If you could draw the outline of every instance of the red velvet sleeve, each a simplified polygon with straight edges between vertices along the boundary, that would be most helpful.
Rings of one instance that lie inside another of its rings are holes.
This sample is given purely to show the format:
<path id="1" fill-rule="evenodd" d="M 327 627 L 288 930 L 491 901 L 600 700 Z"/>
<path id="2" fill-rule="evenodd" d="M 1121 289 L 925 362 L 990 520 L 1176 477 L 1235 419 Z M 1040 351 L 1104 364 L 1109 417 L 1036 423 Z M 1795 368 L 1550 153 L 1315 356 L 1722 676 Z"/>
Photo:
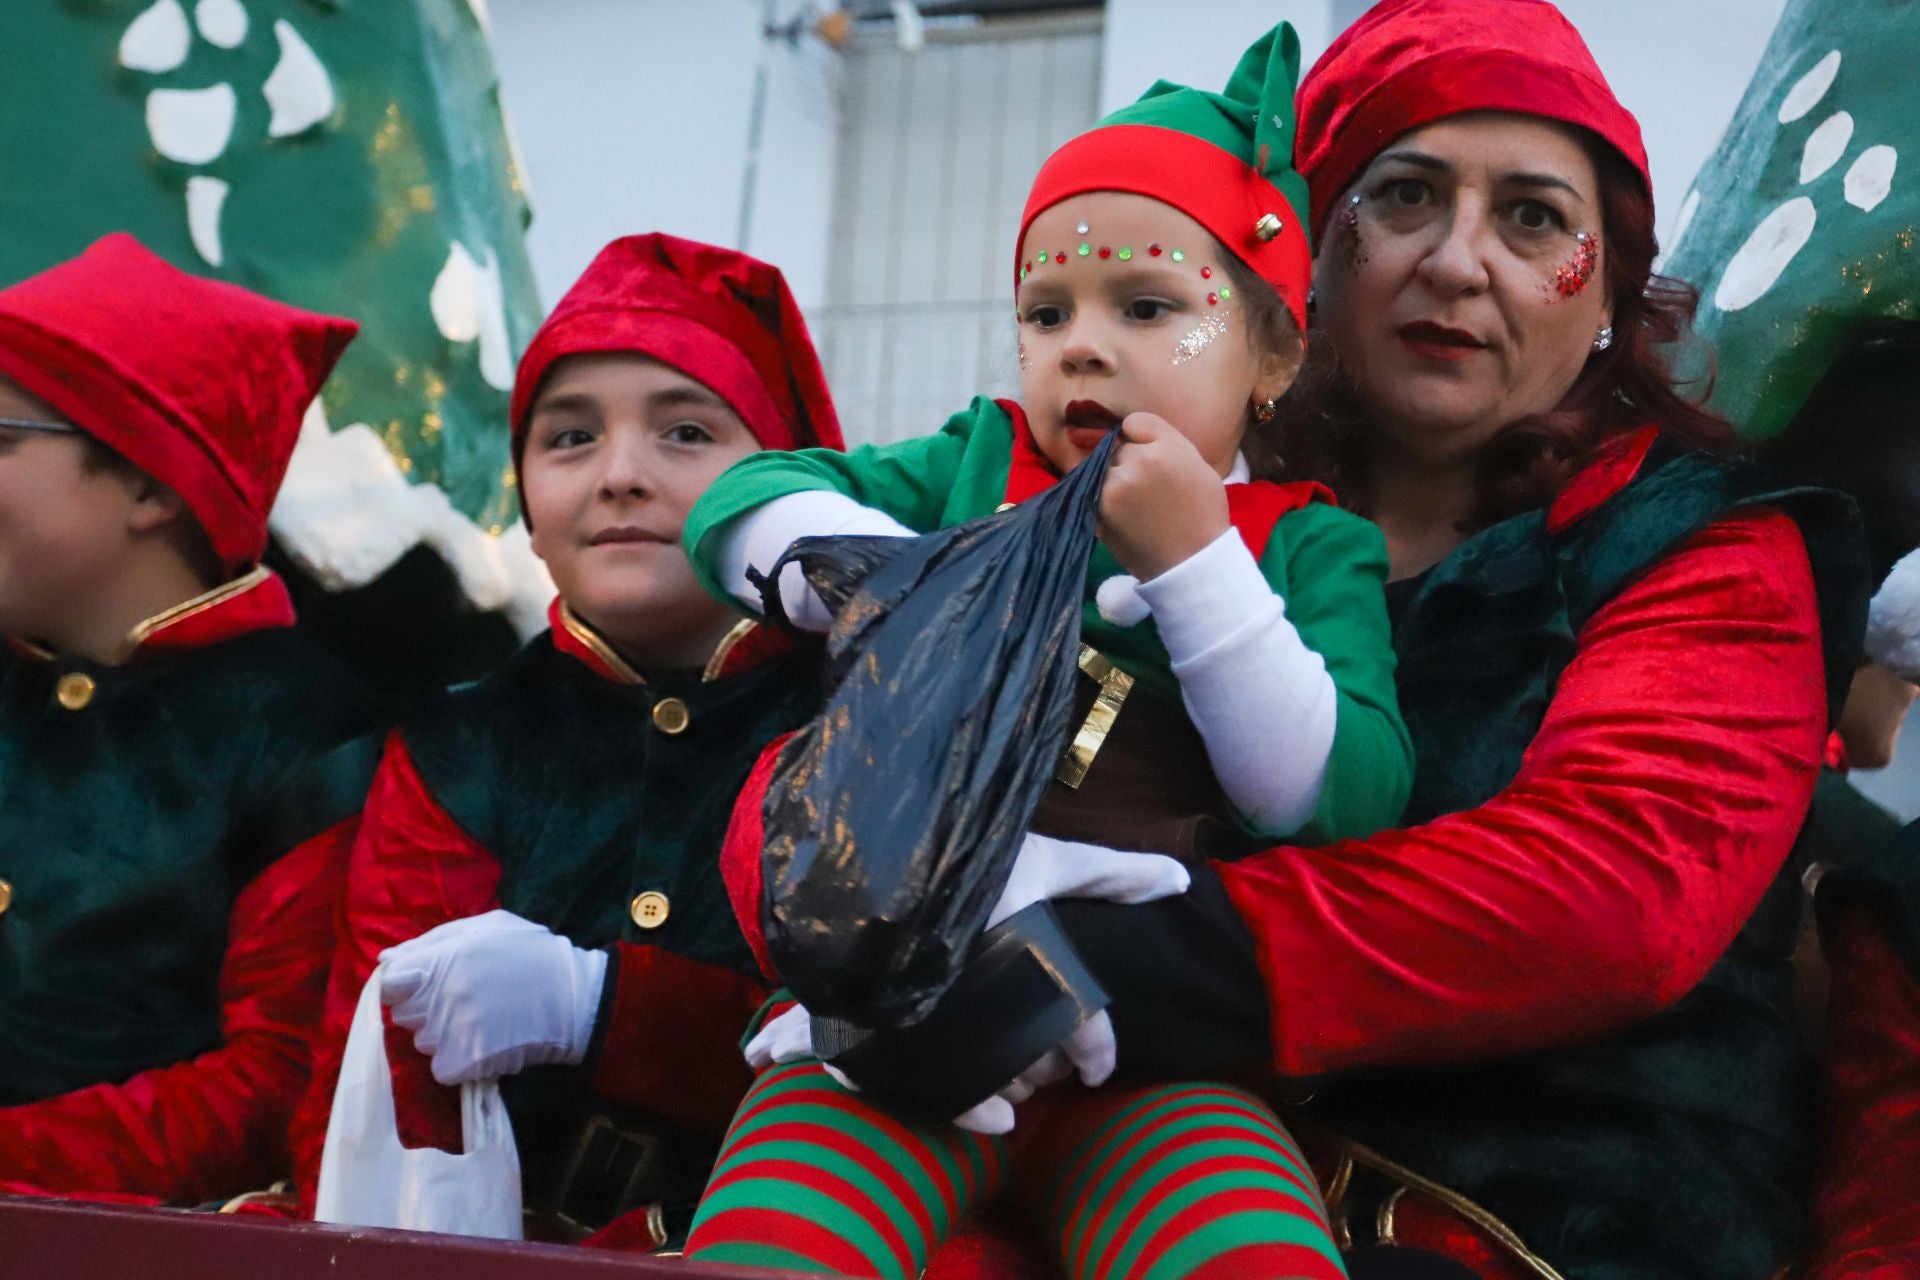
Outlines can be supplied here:
<path id="1" fill-rule="evenodd" d="M 1824 1154 L 1814 1202 L 1814 1246 L 1806 1280 L 1893 1280 L 1920 1274 L 1920 978 L 1903 962 L 1870 909 L 1851 907 L 1838 922 L 1828 956 L 1831 977 Z"/>
<path id="2" fill-rule="evenodd" d="M 1359 1066 L 1428 1063 L 1509 1055 L 1603 1032 L 1658 1012 L 1696 985 L 1733 939 L 1788 854 L 1811 797 L 1827 726 L 1820 635 L 1809 563 L 1796 527 L 1783 515 L 1763 510 L 1717 523 L 1693 538 L 1591 618 L 1514 781 L 1488 804 L 1425 825 L 1316 849 L 1280 848 L 1217 869 L 1257 946 L 1269 997 L 1276 1070 L 1294 1076 Z"/>
<path id="3" fill-rule="evenodd" d="M 621 942 L 607 979 L 616 985 L 593 1060 L 593 1088 L 602 1097 L 715 1137 L 724 1132 L 753 1078 L 740 1049 L 740 1037 L 769 993 L 767 984 L 723 966 L 702 963 L 658 947 Z"/>
<path id="4" fill-rule="evenodd" d="M 790 733 L 773 740 L 762 750 L 736 801 L 721 852 L 721 872 L 737 922 L 764 974 L 777 980 L 766 946 L 760 908 L 764 882 L 762 855 L 764 845 L 763 802 L 779 764 L 779 754 L 794 735 Z"/>
<path id="5" fill-rule="evenodd" d="M 440 808 L 423 782 L 398 731 L 390 735 L 346 864 L 344 891 L 338 897 L 335 949 L 319 1028 L 313 1043 L 313 1079 L 294 1119 L 292 1138 L 295 1178 L 304 1211 L 311 1211 L 325 1135 L 346 1038 L 361 991 L 382 951 L 445 922 L 490 911 L 497 903 L 499 864 Z M 428 1059 L 414 1049 L 409 1034 L 388 1024 L 386 1040 L 394 1082 L 397 1124 L 404 1144 L 461 1150 L 458 1092 L 433 1081 Z"/>
<path id="6" fill-rule="evenodd" d="M 51 1193 L 141 1195 L 177 1203 L 197 1203 L 264 1186 L 286 1170 L 288 1122 L 308 1080 L 308 1040 L 320 1003 L 333 941 L 333 904 L 356 821 L 347 820 L 297 846 L 257 875 L 237 896 L 229 916 L 229 940 L 219 980 L 222 1045 L 189 1061 L 140 1073 L 121 1083 L 95 1086 L 0 1112 L 0 1146 L 8 1178 Z"/>

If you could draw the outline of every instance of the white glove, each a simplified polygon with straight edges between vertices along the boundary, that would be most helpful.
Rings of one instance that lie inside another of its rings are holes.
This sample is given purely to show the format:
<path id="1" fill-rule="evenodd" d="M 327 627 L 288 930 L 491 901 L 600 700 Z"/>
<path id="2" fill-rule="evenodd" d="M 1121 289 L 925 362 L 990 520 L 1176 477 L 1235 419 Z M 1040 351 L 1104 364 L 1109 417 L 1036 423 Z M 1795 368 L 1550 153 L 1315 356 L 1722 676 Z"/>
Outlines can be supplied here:
<path id="1" fill-rule="evenodd" d="M 382 1002 L 392 1007 L 392 1022 L 412 1032 L 416 1049 L 431 1057 L 433 1078 L 447 1085 L 511 1075 L 533 1064 L 578 1064 L 586 1055 L 606 974 L 607 953 L 579 948 L 544 927 L 499 909 L 448 923 L 380 953 Z"/>
<path id="2" fill-rule="evenodd" d="M 765 575 L 795 541 L 808 536 L 865 536 L 914 537 L 916 533 L 878 509 L 866 507 L 845 495 L 827 490 L 807 490 L 776 498 L 733 519 L 723 530 L 719 566 L 722 583 L 749 610 L 758 616 L 762 605 L 759 591 L 747 571 Z M 793 561 L 782 570 L 779 580 L 781 602 L 789 621 L 799 629 L 823 633 L 831 629 L 832 614 L 805 578 L 801 564 Z"/>
<path id="3" fill-rule="evenodd" d="M 1180 862 L 1166 855 L 1115 850 L 1101 846 L 1057 839 L 1029 832 L 1025 837 L 1003 892 L 987 921 L 988 929 L 1036 902 L 1060 898 L 1088 898 L 1131 904 L 1143 903 L 1184 893 L 1191 884 L 1190 873 Z"/>
<path id="4" fill-rule="evenodd" d="M 1015 1127 L 1015 1107 L 1043 1088 L 1076 1073 L 1091 1087 L 1105 1081 L 1114 1069 L 1116 1054 L 1111 1021 L 1103 1010 L 1075 1032 L 1060 1048 L 1047 1053 L 991 1097 L 953 1119 L 955 1127 L 982 1134 L 1005 1134 Z M 798 1005 L 767 1021 L 744 1048 L 746 1060 L 757 1072 L 771 1066 L 815 1057 L 811 1036 L 811 1014 Z M 829 1074 L 848 1091 L 859 1092 L 859 1087 L 831 1064 L 822 1063 Z"/>

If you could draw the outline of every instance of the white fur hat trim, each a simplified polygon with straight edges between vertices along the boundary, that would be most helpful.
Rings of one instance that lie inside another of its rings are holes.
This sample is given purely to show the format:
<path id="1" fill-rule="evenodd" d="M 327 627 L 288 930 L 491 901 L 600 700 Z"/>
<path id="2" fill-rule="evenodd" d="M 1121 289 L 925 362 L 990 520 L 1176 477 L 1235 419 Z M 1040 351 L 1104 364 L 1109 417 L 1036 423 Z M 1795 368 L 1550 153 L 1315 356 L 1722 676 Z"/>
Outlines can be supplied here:
<path id="1" fill-rule="evenodd" d="M 1130 627 L 1146 620 L 1150 615 L 1150 608 L 1138 591 L 1138 578 L 1131 575 L 1117 575 L 1102 581 L 1096 591 L 1096 605 L 1102 618 L 1117 626 Z"/>
<path id="2" fill-rule="evenodd" d="M 1865 649 L 1871 659 L 1909 681 L 1920 682 L 1920 549 L 1906 555 L 1895 565 L 1870 603 Z"/>

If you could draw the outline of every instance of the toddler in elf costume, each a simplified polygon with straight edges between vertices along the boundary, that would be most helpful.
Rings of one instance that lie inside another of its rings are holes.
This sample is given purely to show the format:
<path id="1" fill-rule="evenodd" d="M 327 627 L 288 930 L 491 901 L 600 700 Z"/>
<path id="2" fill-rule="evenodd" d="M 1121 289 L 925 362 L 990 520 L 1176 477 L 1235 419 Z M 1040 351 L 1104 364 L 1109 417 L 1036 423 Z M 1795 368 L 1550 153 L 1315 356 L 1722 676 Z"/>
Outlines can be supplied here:
<path id="1" fill-rule="evenodd" d="M 1106 482 L 1086 593 L 1081 711 L 1087 718 L 1039 809 L 996 918 L 1059 889 L 1031 866 L 1073 864 L 1110 847 L 1203 860 L 1287 840 L 1319 842 L 1369 833 L 1397 819 L 1411 779 L 1411 749 L 1394 701 L 1382 534 L 1313 485 L 1273 482 L 1278 462 L 1263 430 L 1303 359 L 1310 263 L 1304 184 L 1289 168 L 1298 42 L 1284 23 L 1249 49 L 1222 95 L 1165 84 L 1055 152 L 1038 174 L 1023 218 L 1014 270 L 1020 343 L 1020 403 L 977 400 L 933 437 L 841 455 L 813 451 L 747 460 L 714 485 L 688 521 L 688 545 L 710 584 L 743 600 L 794 539 L 808 534 L 909 534 L 954 524 L 1032 497 L 1084 460 L 1110 429 L 1124 433 Z M 1342 1275 L 1311 1179 L 1276 1116 L 1256 1094 L 1225 1085 L 1053 1092 L 1038 1098 L 1012 1141 L 906 1122 L 836 1081 L 814 1058 L 804 1009 L 775 1017 L 748 1049 L 767 1069 L 736 1120 L 690 1238 L 690 1257 L 876 1276 L 914 1276 L 971 1209 L 1008 1187 L 1056 1260 L 1071 1276 Z M 1068 1055 L 1088 1086 L 1113 1070 L 1112 1032 L 1102 1013 L 1069 1040 Z M 1044 1066 L 961 1120 L 983 1131 L 1011 1128 L 1011 1105 L 1056 1070 Z M 736 908 L 751 933 L 758 920 L 759 860 L 729 858 Z M 786 574 L 781 597 L 804 627 L 830 621 L 796 572 Z M 735 830 L 750 847 L 757 816 L 747 795 Z"/>
<path id="2" fill-rule="evenodd" d="M 286 1126 L 307 1079 L 307 1046 L 333 949 L 333 895 L 379 744 L 350 679 L 298 632 L 286 587 L 259 563 L 267 544 L 267 519 L 308 407 L 357 327 L 178 271 L 125 235 L 110 236 L 71 260 L 0 292 L 0 704 L 0 1189 L 194 1204 L 262 1187 L 287 1169 Z"/>
<path id="3" fill-rule="evenodd" d="M 393 1024 L 388 1043 L 403 1142 L 459 1150 L 458 1093 L 440 1085 L 502 1076 L 528 1203 L 564 1235 L 610 1227 L 598 1242 L 652 1249 L 684 1229 L 720 1135 L 750 1081 L 737 1041 L 767 993 L 729 908 L 716 859 L 735 797 L 760 750 L 818 710 L 812 658 L 700 589 L 679 543 L 691 504 L 730 463 L 763 450 L 841 447 L 841 433 L 805 325 L 778 269 L 731 251 L 653 233 L 608 244 L 537 332 L 520 365 L 511 403 L 513 461 L 533 544 L 559 587 L 548 632 L 532 640 L 501 670 L 391 734 L 348 867 L 341 945 L 331 977 L 312 1090 L 295 1134 L 304 1193 L 312 1196 L 346 1032 L 377 960 Z"/>

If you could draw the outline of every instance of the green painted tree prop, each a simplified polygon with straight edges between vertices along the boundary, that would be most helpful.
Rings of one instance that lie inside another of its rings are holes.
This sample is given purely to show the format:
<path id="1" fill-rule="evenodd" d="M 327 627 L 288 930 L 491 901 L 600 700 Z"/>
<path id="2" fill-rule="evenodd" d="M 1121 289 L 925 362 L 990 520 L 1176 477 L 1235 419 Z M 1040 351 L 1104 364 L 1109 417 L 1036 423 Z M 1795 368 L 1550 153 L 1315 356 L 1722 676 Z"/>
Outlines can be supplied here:
<path id="1" fill-rule="evenodd" d="M 423 542 L 450 564 L 467 599 L 484 609 L 509 609 L 526 625 L 536 620 L 547 586 L 526 550 L 507 467 L 506 408 L 515 357 L 540 317 L 523 238 L 529 209 L 501 110 L 482 0 L 6 0 L 0 7 L 0 45 L 9 67 L 0 80 L 0 282 L 11 282 L 72 255 L 107 230 L 126 229 L 183 268 L 225 279 L 298 305 L 355 317 L 364 327 L 308 421 L 273 522 L 277 542 L 329 589 L 364 586 Z"/>
<path id="2" fill-rule="evenodd" d="M 1683 204 L 1672 251 L 1662 271 L 1695 283 L 1703 293 L 1699 330 L 1717 349 L 1719 377 L 1712 402 L 1752 439 L 1763 440 L 1783 430 L 1832 363 L 1867 325 L 1920 317 L 1920 153 L 1920 110 L 1920 0 L 1791 0 L 1728 131 Z"/>

